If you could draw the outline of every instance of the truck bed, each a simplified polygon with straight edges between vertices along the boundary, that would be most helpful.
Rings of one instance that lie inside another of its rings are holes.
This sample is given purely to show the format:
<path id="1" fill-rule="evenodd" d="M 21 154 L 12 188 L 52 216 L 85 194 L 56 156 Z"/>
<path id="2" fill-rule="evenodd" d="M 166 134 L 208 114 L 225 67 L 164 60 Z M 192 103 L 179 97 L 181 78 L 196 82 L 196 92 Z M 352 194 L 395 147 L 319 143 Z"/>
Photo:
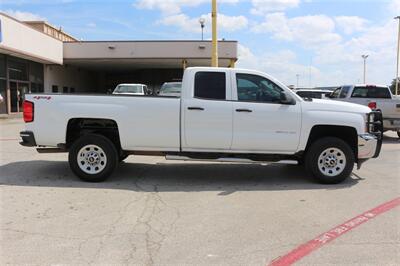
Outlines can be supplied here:
<path id="1" fill-rule="evenodd" d="M 35 113 L 41 114 L 35 117 L 35 123 L 27 124 L 27 130 L 31 130 L 35 132 L 36 142 L 41 145 L 48 146 L 56 146 L 61 143 L 65 143 L 67 126 L 71 119 L 82 118 L 89 118 L 109 119 L 115 121 L 118 126 L 122 148 L 128 150 L 153 149 L 171 151 L 178 151 L 180 146 L 179 134 L 180 114 L 180 99 L 175 97 L 140 96 L 124 95 L 98 95 L 90 94 L 86 95 L 56 94 L 26 94 L 26 100 L 34 102 L 35 106 Z"/>

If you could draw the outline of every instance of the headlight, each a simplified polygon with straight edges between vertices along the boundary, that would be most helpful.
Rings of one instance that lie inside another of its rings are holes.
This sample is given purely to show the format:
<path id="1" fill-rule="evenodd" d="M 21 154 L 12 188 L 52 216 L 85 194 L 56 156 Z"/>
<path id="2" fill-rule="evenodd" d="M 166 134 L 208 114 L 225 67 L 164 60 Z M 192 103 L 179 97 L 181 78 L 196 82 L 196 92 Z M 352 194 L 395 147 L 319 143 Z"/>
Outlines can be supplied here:
<path id="1" fill-rule="evenodd" d="M 375 114 L 374 113 L 370 113 L 369 118 L 370 118 L 369 122 L 374 122 L 375 120 Z"/>
<path id="2" fill-rule="evenodd" d="M 366 119 L 365 128 L 366 132 L 373 132 L 374 130 L 374 126 L 373 122 L 375 121 L 375 114 L 373 113 L 370 113 L 366 114 Z"/>

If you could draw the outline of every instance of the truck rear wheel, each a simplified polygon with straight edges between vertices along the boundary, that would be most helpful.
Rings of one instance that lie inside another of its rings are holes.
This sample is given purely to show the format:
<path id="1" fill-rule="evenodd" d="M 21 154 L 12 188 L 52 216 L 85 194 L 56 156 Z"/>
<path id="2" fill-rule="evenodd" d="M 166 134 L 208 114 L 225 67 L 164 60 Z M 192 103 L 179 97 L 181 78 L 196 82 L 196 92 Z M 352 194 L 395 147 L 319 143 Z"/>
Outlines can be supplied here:
<path id="1" fill-rule="evenodd" d="M 355 160 L 354 153 L 349 145 L 341 139 L 333 137 L 324 137 L 312 143 L 306 155 L 305 161 L 307 170 L 312 173 L 315 178 L 321 183 L 326 184 L 336 184 L 342 182 L 348 177 L 349 177 L 353 169 Z"/>
<path id="2" fill-rule="evenodd" d="M 114 145 L 111 141 L 102 135 L 93 134 L 89 134 L 80 138 L 74 142 L 69 152 L 69 162 L 71 170 L 81 179 L 88 182 L 101 182 L 107 179 L 107 177 L 111 175 L 117 164 L 118 160 L 118 154 Z"/>

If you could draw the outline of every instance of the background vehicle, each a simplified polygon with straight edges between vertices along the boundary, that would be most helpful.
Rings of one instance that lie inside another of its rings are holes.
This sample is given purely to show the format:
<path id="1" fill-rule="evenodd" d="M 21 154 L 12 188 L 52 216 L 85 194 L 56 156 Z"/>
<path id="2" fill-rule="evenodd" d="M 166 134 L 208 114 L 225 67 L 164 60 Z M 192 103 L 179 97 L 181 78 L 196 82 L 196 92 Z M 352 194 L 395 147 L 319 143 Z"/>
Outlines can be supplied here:
<path id="1" fill-rule="evenodd" d="M 359 166 L 368 159 L 379 155 L 381 144 L 381 117 L 379 112 L 371 112 L 370 108 L 355 104 L 326 100 L 305 101 L 280 82 L 266 74 L 257 71 L 229 68 L 187 68 L 184 73 L 182 85 L 181 97 L 156 97 L 152 96 L 134 97 L 123 95 L 111 97 L 107 96 L 44 94 L 28 94 L 24 105 L 24 119 L 26 123 L 26 130 L 20 133 L 22 140 L 21 144 L 27 146 L 40 146 L 38 152 L 69 152 L 70 167 L 77 176 L 86 181 L 103 181 L 110 175 L 119 161 L 131 154 L 154 155 L 165 155 L 167 159 L 184 160 L 212 160 L 220 162 L 252 163 L 269 162 L 304 164 L 310 173 L 322 183 L 339 183 L 349 176 L 356 162 Z"/>
<path id="2" fill-rule="evenodd" d="M 117 94 L 136 95 L 145 95 L 147 91 L 147 85 L 141 84 L 120 84 L 118 85 L 117 85 L 112 94 Z"/>
<path id="3" fill-rule="evenodd" d="M 181 93 L 182 83 L 183 82 L 165 82 L 161 87 L 158 95 L 163 96 L 174 96 L 179 97 Z"/>
<path id="4" fill-rule="evenodd" d="M 301 97 L 304 98 L 309 98 L 322 99 L 326 99 L 329 97 L 325 97 L 328 95 L 332 93 L 332 91 L 328 90 L 307 89 L 298 89 L 300 90 L 295 90 L 295 93 Z"/>
<path id="5" fill-rule="evenodd" d="M 372 109 L 377 109 L 381 111 L 383 116 L 383 126 L 385 131 L 390 130 L 396 131 L 400 139 L 400 97 L 392 95 L 392 94 L 388 86 L 372 85 L 368 85 L 362 84 L 360 85 L 352 85 L 344 86 L 340 87 L 333 92 L 330 96 L 331 99 L 348 102 L 355 103 L 363 105 L 368 106 Z"/>

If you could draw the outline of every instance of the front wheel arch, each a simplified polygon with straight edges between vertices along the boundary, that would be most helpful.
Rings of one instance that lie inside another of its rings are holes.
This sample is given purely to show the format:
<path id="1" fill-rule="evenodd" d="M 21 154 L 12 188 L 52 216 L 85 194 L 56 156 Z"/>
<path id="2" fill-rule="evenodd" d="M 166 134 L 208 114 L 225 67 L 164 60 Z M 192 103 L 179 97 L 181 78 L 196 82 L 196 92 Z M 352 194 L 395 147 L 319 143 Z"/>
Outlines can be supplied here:
<path id="1" fill-rule="evenodd" d="M 329 137 L 339 138 L 340 139 L 348 144 L 352 150 L 357 163 L 358 151 L 358 134 L 356 128 L 348 126 L 326 125 L 315 125 L 311 129 L 305 150 L 306 153 L 314 142 L 322 138 Z"/>

